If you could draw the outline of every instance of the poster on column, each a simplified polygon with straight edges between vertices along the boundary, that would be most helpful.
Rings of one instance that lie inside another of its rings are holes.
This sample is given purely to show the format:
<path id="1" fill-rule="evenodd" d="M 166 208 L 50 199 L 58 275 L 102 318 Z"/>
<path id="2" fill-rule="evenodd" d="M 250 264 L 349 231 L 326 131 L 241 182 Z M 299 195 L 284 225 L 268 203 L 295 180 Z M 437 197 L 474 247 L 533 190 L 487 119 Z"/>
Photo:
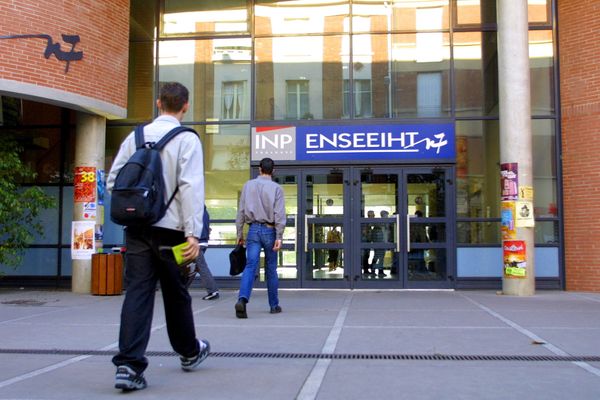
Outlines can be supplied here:
<path id="1" fill-rule="evenodd" d="M 90 219 L 96 220 L 97 212 L 97 204 L 94 202 L 84 202 L 83 205 L 82 214 L 82 218 L 85 220 L 92 220 Z"/>
<path id="2" fill-rule="evenodd" d="M 527 264 L 526 259 L 526 245 L 525 241 L 519 240 L 514 240 L 510 241 L 504 241 L 503 246 L 504 278 L 517 278 L 521 279 L 526 277 L 526 268 Z"/>
<path id="3" fill-rule="evenodd" d="M 72 259 L 91 259 L 91 255 L 95 253 L 95 221 L 73 221 L 72 224 L 71 247 L 71 253 Z"/>
<path id="4" fill-rule="evenodd" d="M 100 206 L 104 205 L 104 197 L 106 186 L 105 171 L 101 169 L 98 169 L 96 173 L 97 191 L 97 202 L 98 206 Z"/>
<path id="5" fill-rule="evenodd" d="M 501 200 L 518 200 L 518 163 L 502 163 L 501 166 Z"/>
<path id="6" fill-rule="evenodd" d="M 516 227 L 534 227 L 535 225 L 533 203 L 530 201 L 515 201 L 516 215 L 515 213 L 516 218 L 515 223 Z"/>
<path id="7" fill-rule="evenodd" d="M 96 167 L 81 167 L 75 167 L 74 174 L 74 202 L 96 202 Z"/>
<path id="8" fill-rule="evenodd" d="M 510 240 L 515 239 L 517 234 L 515 220 L 515 201 L 503 201 L 501 204 L 501 224 L 502 240 Z"/>

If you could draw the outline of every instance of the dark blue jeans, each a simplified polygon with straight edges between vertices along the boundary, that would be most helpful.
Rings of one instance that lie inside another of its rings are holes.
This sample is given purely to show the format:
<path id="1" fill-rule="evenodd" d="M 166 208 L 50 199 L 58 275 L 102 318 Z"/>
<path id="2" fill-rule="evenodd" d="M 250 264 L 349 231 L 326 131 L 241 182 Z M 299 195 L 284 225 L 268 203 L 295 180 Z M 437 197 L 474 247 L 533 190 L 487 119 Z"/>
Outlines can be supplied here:
<path id="1" fill-rule="evenodd" d="M 263 224 L 251 224 L 249 228 L 246 243 L 247 262 L 241 280 L 239 298 L 243 298 L 249 301 L 251 294 L 256 273 L 259 266 L 261 248 L 264 252 L 265 256 L 265 274 L 267 282 L 268 296 L 269 305 L 272 308 L 279 305 L 278 296 L 277 256 L 277 252 L 273 251 L 276 235 L 275 227 L 269 227 Z"/>
<path id="2" fill-rule="evenodd" d="M 199 344 L 196 337 L 190 296 L 181 277 L 180 268 L 168 251 L 161 256 L 158 246 L 173 246 L 186 241 L 183 232 L 168 229 L 151 227 L 153 228 L 126 228 L 125 279 L 126 291 L 121 313 L 121 321 L 119 339 L 119 353 L 113 357 L 112 361 L 116 366 L 127 365 L 139 373 L 145 370 L 148 365 L 145 353 L 150 337 L 157 282 L 160 282 L 164 306 L 168 337 L 174 351 L 185 357 L 195 356 L 199 351 Z"/>

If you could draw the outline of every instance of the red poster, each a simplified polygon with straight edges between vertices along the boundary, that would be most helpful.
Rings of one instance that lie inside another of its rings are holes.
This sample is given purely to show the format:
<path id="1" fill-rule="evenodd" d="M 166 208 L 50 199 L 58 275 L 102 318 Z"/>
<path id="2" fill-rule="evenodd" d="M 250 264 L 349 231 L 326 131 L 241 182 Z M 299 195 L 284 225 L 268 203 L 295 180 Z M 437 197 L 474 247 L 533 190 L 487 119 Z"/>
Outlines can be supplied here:
<path id="1" fill-rule="evenodd" d="M 74 202 L 95 202 L 96 198 L 96 167 L 75 167 L 74 176 Z"/>
<path id="2" fill-rule="evenodd" d="M 508 278 L 526 278 L 526 245 L 525 241 L 519 240 L 513 240 L 511 241 L 503 241 L 504 276 Z"/>

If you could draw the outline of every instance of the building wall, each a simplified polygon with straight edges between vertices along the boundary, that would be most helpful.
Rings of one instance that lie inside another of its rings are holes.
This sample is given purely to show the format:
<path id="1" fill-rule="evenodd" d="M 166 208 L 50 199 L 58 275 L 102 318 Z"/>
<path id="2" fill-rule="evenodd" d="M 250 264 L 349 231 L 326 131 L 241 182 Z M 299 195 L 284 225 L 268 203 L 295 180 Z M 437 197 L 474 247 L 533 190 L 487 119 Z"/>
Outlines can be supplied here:
<path id="1" fill-rule="evenodd" d="M 81 108 L 111 117 L 124 117 L 127 104 L 127 88 L 129 33 L 129 0 L 98 1 L 50 0 L 20 0 L 0 3 L 0 87 L 0 94 L 24 94 L 34 99 L 42 101 L 49 99 L 60 105 L 77 105 Z M 10 35 L 46 34 L 51 37 L 51 45 L 59 44 L 62 54 L 71 53 L 72 45 L 64 41 L 61 35 L 78 35 L 80 39 L 73 50 L 83 52 L 83 60 L 69 62 L 69 71 L 64 71 L 68 62 L 58 60 L 56 54 L 45 54 L 48 48 L 48 41 L 43 38 L 6 38 Z"/>
<path id="2" fill-rule="evenodd" d="M 558 0 L 558 19 L 560 70 L 560 81 L 562 116 L 562 135 L 565 244 L 565 273 L 567 290 L 580 291 L 600 291 L 600 155 L 600 64 L 597 57 L 600 52 L 600 3 L 596 0 Z"/>

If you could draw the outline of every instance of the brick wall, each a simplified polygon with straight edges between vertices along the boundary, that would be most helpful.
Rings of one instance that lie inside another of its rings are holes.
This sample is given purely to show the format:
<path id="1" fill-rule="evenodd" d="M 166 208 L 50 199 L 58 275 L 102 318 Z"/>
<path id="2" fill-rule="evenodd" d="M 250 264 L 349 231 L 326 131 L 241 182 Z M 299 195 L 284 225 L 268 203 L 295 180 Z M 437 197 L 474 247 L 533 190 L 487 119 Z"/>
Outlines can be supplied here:
<path id="1" fill-rule="evenodd" d="M 600 57 L 600 2 L 596 0 L 558 0 L 558 18 L 562 120 L 563 180 L 564 196 L 566 278 L 567 290 L 600 292 Z"/>
<path id="2" fill-rule="evenodd" d="M 83 59 L 79 61 L 70 61 L 69 72 L 65 73 L 66 61 L 59 61 L 54 54 L 46 60 L 44 53 L 47 47 L 47 40 L 37 38 L 0 39 L 0 79 L 28 83 L 66 91 L 109 103 L 122 108 L 127 108 L 127 87 L 129 32 L 129 0 L 98 1 L 92 0 L 21 0 L 0 2 L 0 36 L 35 34 L 46 34 L 52 36 L 52 43 L 60 43 L 62 51 L 70 51 L 71 45 L 63 41 L 61 34 L 79 35 L 81 41 L 75 45 L 75 51 L 83 51 Z"/>

